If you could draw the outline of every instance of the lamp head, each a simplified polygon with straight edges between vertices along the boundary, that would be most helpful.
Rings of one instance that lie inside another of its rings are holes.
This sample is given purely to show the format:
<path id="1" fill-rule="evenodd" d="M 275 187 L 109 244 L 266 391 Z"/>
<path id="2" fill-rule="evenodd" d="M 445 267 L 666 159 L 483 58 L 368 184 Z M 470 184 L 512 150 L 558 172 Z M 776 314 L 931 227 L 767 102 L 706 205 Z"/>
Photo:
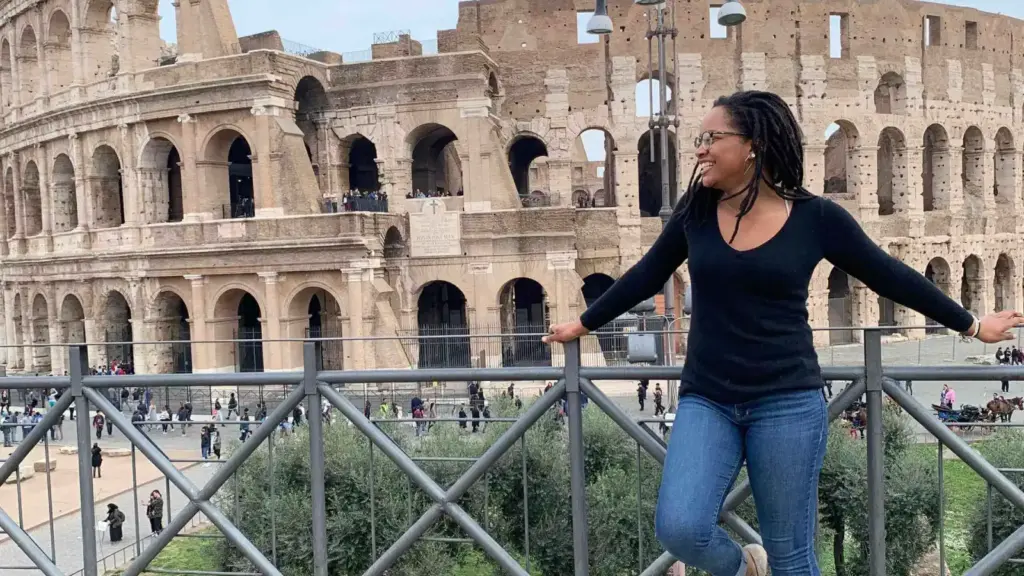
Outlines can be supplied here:
<path id="1" fill-rule="evenodd" d="M 613 30 L 611 20 L 607 13 L 606 0 L 597 0 L 594 14 L 588 22 L 587 27 L 587 33 L 597 35 L 604 35 L 611 34 Z"/>
<path id="2" fill-rule="evenodd" d="M 724 4 L 719 8 L 718 17 L 718 23 L 723 26 L 735 26 L 743 23 L 746 19 L 746 13 L 741 3 L 737 0 L 726 0 Z"/>

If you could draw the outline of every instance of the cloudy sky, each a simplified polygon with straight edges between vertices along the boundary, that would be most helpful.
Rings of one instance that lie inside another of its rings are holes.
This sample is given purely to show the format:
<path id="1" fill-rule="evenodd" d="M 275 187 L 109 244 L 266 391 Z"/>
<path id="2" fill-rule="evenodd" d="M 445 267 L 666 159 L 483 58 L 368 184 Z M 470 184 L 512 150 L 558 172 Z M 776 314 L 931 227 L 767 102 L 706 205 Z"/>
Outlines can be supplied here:
<path id="1" fill-rule="evenodd" d="M 370 47 L 374 33 L 396 30 L 409 30 L 415 39 L 430 40 L 435 39 L 437 30 L 454 28 L 457 20 L 457 0 L 228 0 L 239 35 L 248 35 L 272 29 L 277 29 L 285 39 L 317 48 L 339 52 L 363 51 Z M 942 3 L 973 7 L 981 10 L 1000 13 L 1024 19 L 1024 3 L 1020 0 L 937 0 Z M 175 25 L 171 0 L 160 0 L 161 21 L 161 35 L 166 41 L 175 42 Z"/>

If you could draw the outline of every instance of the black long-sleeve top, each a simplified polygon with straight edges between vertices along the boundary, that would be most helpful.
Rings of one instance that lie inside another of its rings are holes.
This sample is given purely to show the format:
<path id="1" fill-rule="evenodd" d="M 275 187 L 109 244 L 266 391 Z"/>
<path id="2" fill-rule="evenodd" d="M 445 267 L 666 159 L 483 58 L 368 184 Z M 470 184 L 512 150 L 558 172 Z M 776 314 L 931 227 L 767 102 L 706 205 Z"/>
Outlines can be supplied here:
<path id="1" fill-rule="evenodd" d="M 960 333 L 971 328 L 974 317 L 922 275 L 878 248 L 846 210 L 829 200 L 817 197 L 794 202 L 786 223 L 776 235 L 761 246 L 741 252 L 733 248 L 722 235 L 714 211 L 707 217 L 686 216 L 677 211 L 646 255 L 582 314 L 581 323 L 593 331 L 629 310 L 633 305 L 656 294 L 676 269 L 689 257 L 693 309 L 679 394 L 693 393 L 721 403 L 742 403 L 783 391 L 820 388 L 824 386 L 809 324 L 806 302 L 812 273 L 824 258 L 884 297 L 914 310 Z"/>

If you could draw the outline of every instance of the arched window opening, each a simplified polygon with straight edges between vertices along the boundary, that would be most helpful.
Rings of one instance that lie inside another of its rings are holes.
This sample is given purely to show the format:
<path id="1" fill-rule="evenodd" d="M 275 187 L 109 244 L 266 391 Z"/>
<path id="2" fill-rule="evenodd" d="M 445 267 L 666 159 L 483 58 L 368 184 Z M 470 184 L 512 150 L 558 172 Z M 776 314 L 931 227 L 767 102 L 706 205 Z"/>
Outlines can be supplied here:
<path id="1" fill-rule="evenodd" d="M 48 80 L 51 94 L 59 93 L 70 87 L 74 81 L 71 41 L 72 34 L 69 19 L 63 10 L 55 10 L 51 15 L 47 28 L 47 41 L 44 45 L 44 50 L 48 67 Z"/>
<path id="2" fill-rule="evenodd" d="M 892 300 L 878 295 L 877 301 L 879 310 L 879 317 L 878 326 L 883 327 L 892 327 L 881 331 L 883 335 L 893 335 L 900 332 L 896 327 L 897 325 L 895 318 L 895 304 Z"/>
<path id="3" fill-rule="evenodd" d="M 461 161 L 456 146 L 457 137 L 449 128 L 435 124 L 428 124 L 414 130 L 409 139 L 412 151 L 412 179 L 413 189 L 407 195 L 411 197 L 462 196 L 463 180 Z"/>
<path id="4" fill-rule="evenodd" d="M 933 258 L 926 267 L 925 274 L 926 278 L 931 282 L 945 294 L 950 297 L 951 287 L 951 276 L 949 264 L 942 258 Z M 943 334 L 947 330 L 934 320 L 926 317 L 927 334 Z"/>
<path id="5" fill-rule="evenodd" d="M 532 190 L 550 190 L 550 184 L 546 161 L 548 154 L 547 145 L 537 137 L 527 135 L 518 137 L 509 148 L 508 157 L 508 163 L 516 188 L 521 200 L 525 200 L 530 194 Z M 538 170 L 537 178 L 532 178 L 531 169 L 534 165 Z"/>
<path id="6" fill-rule="evenodd" d="M 357 136 L 350 144 L 349 152 L 348 175 L 349 189 L 362 192 L 381 190 L 379 167 L 377 159 L 377 149 L 373 142 L 362 136 Z"/>
<path id="7" fill-rule="evenodd" d="M 922 162 L 923 168 L 922 182 L 923 188 L 923 211 L 947 210 L 949 206 L 950 172 L 950 159 L 948 138 L 945 130 L 941 125 L 933 124 L 926 131 L 924 137 L 924 146 Z"/>
<path id="8" fill-rule="evenodd" d="M 69 294 L 64 299 L 60 307 L 59 342 L 63 344 L 81 344 L 86 342 L 85 321 L 84 310 L 78 298 Z M 64 369 L 65 373 L 70 374 L 70 355 L 66 356 Z"/>
<path id="9" fill-rule="evenodd" d="M 573 205 L 578 208 L 612 206 L 614 201 L 614 192 L 605 197 L 604 190 L 615 191 L 615 159 L 617 151 L 613 137 L 602 129 L 589 129 L 582 132 L 576 141 L 572 150 L 571 165 L 572 174 L 571 181 L 573 189 L 587 193 L 588 206 L 580 206 L 574 192 Z M 600 189 L 600 200 L 597 193 Z"/>
<path id="10" fill-rule="evenodd" d="M 320 81 L 311 76 L 305 76 L 297 85 L 294 97 L 296 104 L 295 120 L 298 127 L 303 132 L 304 140 L 312 167 L 319 180 L 319 160 L 322 150 L 321 132 L 318 128 L 318 122 L 323 118 L 323 114 L 328 106 L 328 99 L 324 88 Z"/>
<path id="11" fill-rule="evenodd" d="M 75 170 L 69 157 L 65 154 L 59 154 L 54 162 L 52 190 L 54 195 L 52 200 L 54 209 L 53 222 L 53 229 L 54 233 L 68 232 L 78 227 L 78 211 L 75 180 Z"/>
<path id="12" fill-rule="evenodd" d="M 191 336 L 189 312 L 185 303 L 176 293 L 165 291 L 157 296 L 150 321 L 154 328 L 157 341 L 167 343 L 156 346 L 155 365 L 151 368 L 157 373 L 191 373 L 193 368 L 190 340 Z M 169 399 L 168 404 L 175 405 L 173 401 L 186 401 L 187 393 L 183 399 Z M 170 394 L 165 393 L 165 398 Z"/>
<path id="13" fill-rule="evenodd" d="M 16 293 L 14 297 L 13 306 L 11 317 L 14 327 L 14 343 L 15 349 L 8 354 L 9 358 L 9 368 L 20 370 L 25 370 L 24 357 L 24 341 L 23 337 L 24 331 L 22 303 L 20 294 Z"/>
<path id="14" fill-rule="evenodd" d="M 542 343 L 535 335 L 547 332 L 549 313 L 545 290 L 539 283 L 531 279 L 519 278 L 508 282 L 501 291 L 499 300 L 502 338 L 502 356 L 503 366 L 545 366 L 551 364 L 551 348 Z"/>
<path id="15" fill-rule="evenodd" d="M 466 305 L 466 299 L 462 291 L 451 283 L 440 281 L 428 283 L 422 290 L 418 299 L 417 325 L 418 331 L 418 368 L 426 368 L 471 367 L 472 361 Z"/>
<path id="16" fill-rule="evenodd" d="M 590 208 L 591 206 L 591 199 L 586 190 L 578 189 L 573 192 L 572 199 L 572 206 L 579 209 Z"/>
<path id="17" fill-rule="evenodd" d="M 126 299 L 120 292 L 112 291 L 106 297 L 103 316 L 103 332 L 105 336 L 105 343 L 106 365 L 111 368 L 115 363 L 119 366 L 123 367 L 126 373 L 134 373 L 134 360 L 132 320 L 132 311 Z"/>
<path id="18" fill-rule="evenodd" d="M 255 216 L 254 188 L 253 180 L 252 152 L 248 142 L 244 137 L 239 136 L 232 143 L 228 153 L 229 195 L 230 207 L 229 218 L 251 218 Z"/>
<path id="19" fill-rule="evenodd" d="M 165 138 L 155 137 L 148 142 L 143 150 L 138 170 L 144 198 L 148 199 L 143 208 L 146 222 L 150 223 L 181 222 L 184 215 L 181 167 L 181 159 L 178 151 L 174 144 Z"/>
<path id="20" fill-rule="evenodd" d="M 87 5 L 84 25 L 81 31 L 82 42 L 86 49 L 83 52 L 85 63 L 85 80 L 90 83 L 117 75 L 120 69 L 119 52 L 118 48 L 120 44 L 118 15 L 111 0 L 90 0 Z"/>
<path id="21" fill-rule="evenodd" d="M 982 308 L 983 288 L 982 265 L 979 256 L 971 255 L 964 260 L 962 268 L 961 289 L 961 304 L 976 316 L 981 317 L 983 314 Z"/>
<path id="22" fill-rule="evenodd" d="M 998 257 L 994 272 L 994 294 L 995 298 L 994 307 L 994 311 L 1012 310 L 1016 309 L 1015 297 L 1012 279 L 1014 274 L 1014 264 L 1011 258 L 1005 253 L 1001 253 Z"/>
<path id="23" fill-rule="evenodd" d="M 907 165 L 906 142 L 904 136 L 899 130 L 890 127 L 884 129 L 880 135 L 878 142 L 877 163 L 878 174 L 877 183 L 878 214 L 883 216 L 905 211 L 908 200 Z"/>
<path id="24" fill-rule="evenodd" d="M 638 82 L 635 89 L 636 111 L 636 117 L 647 117 L 661 113 L 661 88 L 660 75 L 656 70 L 651 79 L 643 79 Z M 673 84 L 670 73 L 666 78 L 666 89 L 667 113 L 671 114 L 674 109 L 674 96 L 671 88 Z"/>
<path id="25" fill-rule="evenodd" d="M 408 257 L 408 248 L 405 241 L 396 227 L 390 227 L 385 235 L 383 243 L 383 250 L 385 259 L 391 259 Z"/>
<path id="26" fill-rule="evenodd" d="M 846 272 L 839 268 L 833 268 L 828 279 L 828 300 L 829 328 L 848 328 L 854 326 L 853 309 L 853 301 L 849 276 Z M 854 342 L 854 330 L 830 330 L 829 335 L 831 345 L 847 344 Z"/>
<path id="27" fill-rule="evenodd" d="M 17 221 L 13 172 L 13 168 L 8 167 L 4 179 L 4 189 L 3 193 L 4 199 L 4 208 L 6 228 L 6 235 L 7 239 L 13 238 L 17 231 Z"/>
<path id="28" fill-rule="evenodd" d="M 16 100 L 13 96 L 15 92 L 13 81 L 13 52 L 9 43 L 5 37 L 0 44 L 0 98 L 2 98 L 5 111 L 9 110 L 15 104 Z"/>
<path id="29" fill-rule="evenodd" d="M 660 133 L 653 131 L 654 136 L 653 155 L 652 154 L 651 138 L 652 130 L 643 134 L 638 142 L 639 200 L 639 206 L 641 217 L 657 217 L 663 205 L 662 199 L 661 146 Z M 677 159 L 676 134 L 670 133 L 668 139 L 669 189 L 669 208 L 675 205 L 678 196 Z"/>
<path id="30" fill-rule="evenodd" d="M 22 193 L 24 201 L 25 234 L 28 238 L 42 233 L 42 206 L 39 171 L 34 161 L 29 161 L 25 166 L 22 181 Z"/>
<path id="31" fill-rule="evenodd" d="M 980 129 L 975 126 L 971 126 L 965 132 L 963 140 L 962 169 L 962 180 L 965 206 L 969 212 L 981 213 L 984 209 L 984 137 Z"/>
<path id="32" fill-rule="evenodd" d="M 93 195 L 94 223 L 95 228 L 113 228 L 125 224 L 122 166 L 121 162 L 116 152 L 110 146 L 102 145 L 94 151 L 92 162 L 93 174 L 91 180 L 91 186 Z"/>
<path id="33" fill-rule="evenodd" d="M 344 354 L 343 343 L 340 339 L 343 335 L 341 323 L 341 308 L 336 299 L 324 289 L 311 288 L 297 296 L 296 298 L 307 303 L 306 311 L 307 323 L 305 328 L 306 338 L 321 339 L 316 344 L 318 370 L 344 370 Z"/>
<path id="34" fill-rule="evenodd" d="M 41 95 L 40 88 L 40 76 L 39 55 L 35 30 L 29 25 L 22 29 L 21 36 L 20 49 L 18 54 L 19 86 L 21 90 L 22 104 L 28 104 Z"/>
<path id="35" fill-rule="evenodd" d="M 258 303 L 252 295 L 246 293 L 240 298 L 237 310 L 237 355 L 236 372 L 262 372 L 264 368 L 263 359 L 261 309 Z"/>
<path id="36" fill-rule="evenodd" d="M 1016 193 L 1015 189 L 1016 171 L 1015 162 L 1016 154 L 1013 137 L 1009 129 L 1003 127 L 998 130 L 995 142 L 994 165 L 995 174 L 994 183 L 994 194 L 996 203 L 1004 207 L 1012 205 Z M 1004 308 L 996 308 L 1001 310 Z"/>
<path id="37" fill-rule="evenodd" d="M 825 179 L 823 193 L 827 195 L 840 195 L 846 198 L 852 197 L 856 192 L 853 188 L 851 176 L 856 174 L 858 161 L 854 153 L 858 146 L 856 129 L 846 121 L 830 124 L 824 134 L 826 145 L 824 156 Z"/>
<path id="38" fill-rule="evenodd" d="M 611 333 L 624 331 L 614 321 L 595 331 L 601 351 L 607 365 L 620 364 L 625 358 L 627 348 L 627 340 L 624 335 Z M 589 307 L 601 297 L 614 283 L 614 279 L 605 274 L 597 273 L 585 277 L 581 290 L 586 306 Z"/>
<path id="39" fill-rule="evenodd" d="M 49 323 L 47 302 L 41 294 L 37 294 L 32 301 L 31 332 L 33 346 L 32 351 L 34 371 L 47 376 L 51 371 L 51 349 L 48 345 L 52 343 L 49 332 Z"/>
<path id="40" fill-rule="evenodd" d="M 888 114 L 907 115 L 906 103 L 907 97 L 906 86 L 902 76 L 894 72 L 888 72 L 882 76 L 874 93 L 875 112 L 878 114 Z"/>

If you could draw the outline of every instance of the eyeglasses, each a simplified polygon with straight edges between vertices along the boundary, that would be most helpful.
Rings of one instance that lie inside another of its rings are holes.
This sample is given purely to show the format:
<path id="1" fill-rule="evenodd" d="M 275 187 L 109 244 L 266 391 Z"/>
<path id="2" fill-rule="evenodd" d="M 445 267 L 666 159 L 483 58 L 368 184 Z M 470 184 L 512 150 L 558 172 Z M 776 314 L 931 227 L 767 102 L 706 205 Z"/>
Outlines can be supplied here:
<path id="1" fill-rule="evenodd" d="M 705 131 L 694 139 L 694 147 L 698 149 L 702 147 L 710 148 L 715 141 L 717 141 L 717 137 L 720 136 L 731 135 L 745 137 L 745 135 L 740 133 L 721 131 Z"/>

